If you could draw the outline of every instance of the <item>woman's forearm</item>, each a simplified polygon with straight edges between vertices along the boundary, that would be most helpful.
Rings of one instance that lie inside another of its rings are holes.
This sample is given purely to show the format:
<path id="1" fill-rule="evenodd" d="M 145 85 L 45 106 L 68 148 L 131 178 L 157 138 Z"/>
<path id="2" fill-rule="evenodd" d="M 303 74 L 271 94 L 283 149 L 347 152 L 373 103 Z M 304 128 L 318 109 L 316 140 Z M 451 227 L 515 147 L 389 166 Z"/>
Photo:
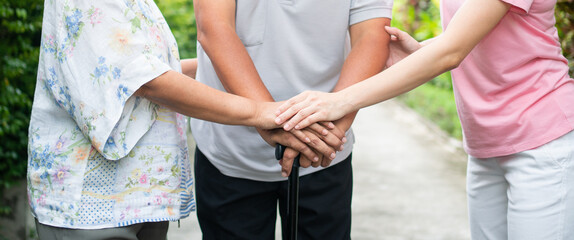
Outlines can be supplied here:
<path id="1" fill-rule="evenodd" d="M 386 100 L 404 93 L 420 85 L 445 72 L 457 67 L 472 50 L 498 23 L 510 8 L 509 4 L 496 0 L 470 0 L 465 2 L 453 18 L 445 32 L 415 52 L 386 70 L 373 77 L 348 88 L 350 105 L 359 108 L 367 106 Z"/>
<path id="2" fill-rule="evenodd" d="M 378 103 L 400 95 L 413 89 L 425 83 L 435 77 L 458 66 L 462 58 L 450 47 L 447 42 L 436 39 L 433 48 L 427 48 L 423 47 L 406 58 L 380 73 L 363 81 L 349 87 L 340 92 L 339 98 L 346 101 L 347 108 L 352 111 Z M 417 71 L 413 71 L 413 66 L 416 66 Z"/>
<path id="3" fill-rule="evenodd" d="M 277 126 L 273 122 L 273 112 L 279 104 L 273 103 L 261 103 L 217 90 L 194 80 L 182 74 L 173 71 L 169 71 L 142 86 L 136 95 L 145 97 L 153 102 L 185 115 L 196 118 L 226 124 L 255 126 L 265 128 L 272 128 Z"/>

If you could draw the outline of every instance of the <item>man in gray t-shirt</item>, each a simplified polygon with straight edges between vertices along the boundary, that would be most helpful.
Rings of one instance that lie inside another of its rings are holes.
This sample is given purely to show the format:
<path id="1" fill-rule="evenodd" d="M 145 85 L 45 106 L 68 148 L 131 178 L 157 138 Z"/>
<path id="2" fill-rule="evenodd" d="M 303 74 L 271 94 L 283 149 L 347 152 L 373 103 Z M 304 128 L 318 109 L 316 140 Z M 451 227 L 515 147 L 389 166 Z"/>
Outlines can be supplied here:
<path id="1" fill-rule="evenodd" d="M 198 28 L 198 80 L 215 88 L 261 101 L 280 101 L 285 100 L 305 90 L 337 91 L 382 71 L 388 55 L 389 36 L 382 26 L 389 25 L 393 0 L 196 0 L 194 4 Z M 192 119 L 190 125 L 198 147 L 195 162 L 195 169 L 198 218 L 205 239 L 272 239 L 274 235 L 277 201 L 282 214 L 284 210 L 285 177 L 281 176 L 281 167 L 274 158 L 274 144 L 279 143 L 290 146 L 285 153 L 291 158 L 301 152 L 308 158 L 309 150 L 321 157 L 311 168 L 301 169 L 299 211 L 299 237 L 306 239 L 349 239 L 350 235 L 352 181 L 351 154 L 354 137 L 350 129 L 355 113 L 334 122 L 335 128 L 330 131 L 339 138 L 346 136 L 347 141 L 333 159 L 325 149 L 336 146 L 326 136 L 316 133 L 317 128 L 304 129 L 300 132 L 285 132 L 281 129 L 265 131 L 249 127 L 224 125 Z M 297 139 L 303 139 L 302 134 L 314 140 L 306 145 Z M 310 161 L 303 158 L 302 166 L 309 166 Z"/>

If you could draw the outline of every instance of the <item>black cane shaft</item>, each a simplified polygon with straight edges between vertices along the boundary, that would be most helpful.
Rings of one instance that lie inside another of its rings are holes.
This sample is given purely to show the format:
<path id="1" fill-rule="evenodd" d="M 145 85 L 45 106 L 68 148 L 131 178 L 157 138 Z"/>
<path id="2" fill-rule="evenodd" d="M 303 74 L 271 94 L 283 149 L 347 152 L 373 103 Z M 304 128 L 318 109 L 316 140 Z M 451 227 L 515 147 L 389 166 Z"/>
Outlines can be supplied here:
<path id="1" fill-rule="evenodd" d="M 289 219 L 290 239 L 294 240 L 297 239 L 298 213 L 299 186 L 299 155 L 294 160 L 291 173 L 288 179 L 288 199 L 287 212 L 288 214 L 287 219 Z"/>
<path id="2" fill-rule="evenodd" d="M 287 182 L 287 211 L 286 215 L 287 219 L 287 228 L 290 232 L 289 235 L 289 239 L 293 240 L 297 240 L 298 212 L 299 186 L 299 165 L 300 156 L 297 156 L 293 162 L 291 174 L 289 176 Z M 275 148 L 275 156 L 277 160 L 281 160 L 285 151 L 285 147 L 279 144 Z"/>

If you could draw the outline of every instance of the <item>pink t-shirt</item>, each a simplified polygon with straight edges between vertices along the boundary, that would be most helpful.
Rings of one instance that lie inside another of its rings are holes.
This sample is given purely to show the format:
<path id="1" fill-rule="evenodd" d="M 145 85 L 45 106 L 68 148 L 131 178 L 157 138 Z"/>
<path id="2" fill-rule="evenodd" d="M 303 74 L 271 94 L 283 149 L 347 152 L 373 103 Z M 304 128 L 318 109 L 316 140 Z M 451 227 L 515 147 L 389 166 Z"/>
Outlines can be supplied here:
<path id="1" fill-rule="evenodd" d="M 554 8 L 557 0 L 501 0 L 512 5 L 511 9 L 491 32 L 474 48 L 457 69 L 452 70 L 455 97 L 464 135 L 464 147 L 469 155 L 479 158 L 484 158 L 507 155 L 535 148 L 557 138 L 574 129 L 574 81 L 568 74 L 567 60 L 562 54 L 555 25 Z M 465 0 L 441 0 L 441 12 L 443 28 L 447 30 L 449 21 Z"/>

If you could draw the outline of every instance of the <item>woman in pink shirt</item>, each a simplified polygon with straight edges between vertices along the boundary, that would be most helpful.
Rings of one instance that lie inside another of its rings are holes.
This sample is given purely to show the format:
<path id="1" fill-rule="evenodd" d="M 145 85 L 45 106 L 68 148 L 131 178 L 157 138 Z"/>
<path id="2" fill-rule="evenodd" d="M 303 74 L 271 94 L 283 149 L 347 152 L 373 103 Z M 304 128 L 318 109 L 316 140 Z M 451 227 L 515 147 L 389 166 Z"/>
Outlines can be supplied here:
<path id="1" fill-rule="evenodd" d="M 391 54 L 388 64 L 389 68 L 379 74 L 336 93 L 306 92 L 289 100 L 280 108 L 276 122 L 283 125 L 286 130 L 303 128 L 316 121 L 336 120 L 346 114 L 404 93 L 451 69 L 454 91 L 463 131 L 464 148 L 469 155 L 467 187 L 472 239 L 574 239 L 574 131 L 574 81 L 568 74 L 568 64 L 561 52 L 554 16 L 555 0 L 441 0 L 441 14 L 444 33 L 435 38 L 419 43 L 407 34 L 395 28 L 385 29 L 392 35 Z"/>

